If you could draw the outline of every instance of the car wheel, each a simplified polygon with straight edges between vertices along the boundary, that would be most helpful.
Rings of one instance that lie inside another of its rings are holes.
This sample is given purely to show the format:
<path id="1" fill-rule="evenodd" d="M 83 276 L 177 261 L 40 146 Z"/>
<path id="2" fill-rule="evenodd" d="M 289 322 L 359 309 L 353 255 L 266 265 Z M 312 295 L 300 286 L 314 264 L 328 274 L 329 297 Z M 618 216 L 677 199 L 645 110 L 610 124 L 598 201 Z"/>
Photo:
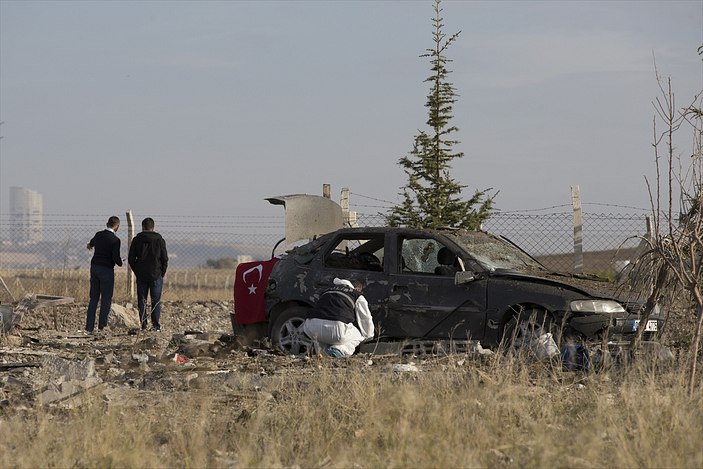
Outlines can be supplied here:
<path id="1" fill-rule="evenodd" d="M 270 336 L 273 346 L 277 348 L 285 353 L 295 355 L 307 354 L 312 351 L 313 345 L 312 341 L 307 337 L 303 331 L 303 324 L 307 315 L 307 308 L 298 306 L 286 309 L 279 314 L 274 321 L 271 329 Z"/>
<path id="2" fill-rule="evenodd" d="M 521 308 L 507 321 L 503 329 L 502 342 L 504 346 L 516 348 L 533 344 L 537 338 L 547 333 L 552 333 L 554 339 L 558 345 L 559 339 L 552 317 L 547 311 L 537 308 Z"/>

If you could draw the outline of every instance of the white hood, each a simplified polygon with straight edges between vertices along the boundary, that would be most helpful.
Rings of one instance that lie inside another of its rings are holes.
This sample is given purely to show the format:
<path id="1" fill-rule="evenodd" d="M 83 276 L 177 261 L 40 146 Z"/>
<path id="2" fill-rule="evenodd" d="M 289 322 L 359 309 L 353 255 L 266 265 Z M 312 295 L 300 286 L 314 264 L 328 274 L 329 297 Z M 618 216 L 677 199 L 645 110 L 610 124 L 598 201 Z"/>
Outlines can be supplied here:
<path id="1" fill-rule="evenodd" d="M 352 283 L 349 280 L 336 278 L 333 281 L 334 285 L 343 285 L 348 287 L 352 289 L 354 289 L 354 287 Z"/>

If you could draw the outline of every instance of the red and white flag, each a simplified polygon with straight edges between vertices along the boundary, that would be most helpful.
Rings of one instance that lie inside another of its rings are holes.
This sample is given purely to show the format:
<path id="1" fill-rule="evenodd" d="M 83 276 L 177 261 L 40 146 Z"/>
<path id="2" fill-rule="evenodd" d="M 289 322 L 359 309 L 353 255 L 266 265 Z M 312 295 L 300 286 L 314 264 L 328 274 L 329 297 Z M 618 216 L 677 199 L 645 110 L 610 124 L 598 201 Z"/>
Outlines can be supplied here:
<path id="1" fill-rule="evenodd" d="M 268 278 L 274 265 L 278 260 L 278 258 L 273 258 L 267 261 L 262 261 L 242 263 L 237 266 L 235 274 L 234 291 L 234 313 L 235 321 L 239 324 L 250 324 L 266 321 L 265 306 L 265 292 Z"/>

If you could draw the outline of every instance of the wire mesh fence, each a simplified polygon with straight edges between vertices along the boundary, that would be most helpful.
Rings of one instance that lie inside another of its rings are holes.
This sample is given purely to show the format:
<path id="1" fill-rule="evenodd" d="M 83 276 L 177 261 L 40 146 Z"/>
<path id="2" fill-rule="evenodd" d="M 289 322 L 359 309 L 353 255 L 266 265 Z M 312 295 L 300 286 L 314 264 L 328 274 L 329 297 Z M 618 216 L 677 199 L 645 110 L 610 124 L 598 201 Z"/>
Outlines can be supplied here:
<path id="1" fill-rule="evenodd" d="M 488 231 L 506 237 L 549 267 L 555 270 L 572 271 L 576 262 L 574 254 L 574 236 L 573 215 L 569 213 L 523 214 L 498 214 L 487 221 L 483 227 Z M 646 217 L 643 213 L 633 214 L 601 213 L 583 213 L 582 219 L 584 271 L 605 273 L 613 269 L 617 262 L 622 262 L 631 258 L 646 232 Z"/>
<path id="2" fill-rule="evenodd" d="M 157 230 L 166 240 L 170 260 L 166 286 L 189 289 L 206 298 L 215 295 L 229 299 L 234 268 L 238 262 L 271 258 L 274 246 L 284 237 L 286 219 L 282 216 L 259 217 L 243 216 L 154 216 Z M 80 289 L 87 291 L 87 280 L 92 251 L 87 250 L 86 245 L 95 232 L 104 229 L 108 215 L 44 215 L 41 240 L 23 243 L 11 239 L 9 233 L 17 231 L 9 215 L 0 214 L 0 275 L 15 292 L 48 288 L 41 293 L 63 295 L 70 292 L 69 279 L 80 279 Z M 568 212 L 512 212 L 494 214 L 484 225 L 485 230 L 509 239 L 552 269 L 570 272 L 574 267 L 572 214 Z M 646 231 L 645 212 L 635 213 L 583 213 L 583 236 L 584 270 L 590 272 L 605 272 L 611 270 L 614 262 L 628 259 Z M 362 226 L 384 226 L 387 222 L 381 213 L 357 213 L 357 225 Z M 117 234 L 121 239 L 123 257 L 127 257 L 127 228 L 124 220 Z"/>
<path id="3" fill-rule="evenodd" d="M 484 223 L 483 230 L 508 239 L 552 269 L 569 272 L 574 269 L 574 235 L 573 216 L 572 212 L 528 213 L 496 213 Z M 638 213 L 583 213 L 583 234 L 584 270 L 592 272 L 605 272 L 613 268 L 614 263 L 628 260 L 646 232 L 646 212 Z M 386 218 L 381 214 L 365 214 L 357 216 L 359 226 L 383 226 Z"/>

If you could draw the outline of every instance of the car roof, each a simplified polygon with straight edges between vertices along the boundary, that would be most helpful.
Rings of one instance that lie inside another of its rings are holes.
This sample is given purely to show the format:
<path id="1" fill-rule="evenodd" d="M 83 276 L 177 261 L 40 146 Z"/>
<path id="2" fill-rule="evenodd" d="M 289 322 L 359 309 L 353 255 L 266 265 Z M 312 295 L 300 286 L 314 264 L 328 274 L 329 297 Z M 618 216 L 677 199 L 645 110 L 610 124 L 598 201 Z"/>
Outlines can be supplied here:
<path id="1" fill-rule="evenodd" d="M 324 237 L 342 233 L 353 233 L 357 232 L 370 233 L 386 233 L 391 232 L 414 235 L 435 234 L 448 235 L 460 231 L 474 231 L 472 230 L 465 230 L 454 228 L 422 228 L 400 227 L 346 227 L 323 235 Z M 476 231 L 476 233 L 484 233 L 488 235 L 488 233 Z"/>

